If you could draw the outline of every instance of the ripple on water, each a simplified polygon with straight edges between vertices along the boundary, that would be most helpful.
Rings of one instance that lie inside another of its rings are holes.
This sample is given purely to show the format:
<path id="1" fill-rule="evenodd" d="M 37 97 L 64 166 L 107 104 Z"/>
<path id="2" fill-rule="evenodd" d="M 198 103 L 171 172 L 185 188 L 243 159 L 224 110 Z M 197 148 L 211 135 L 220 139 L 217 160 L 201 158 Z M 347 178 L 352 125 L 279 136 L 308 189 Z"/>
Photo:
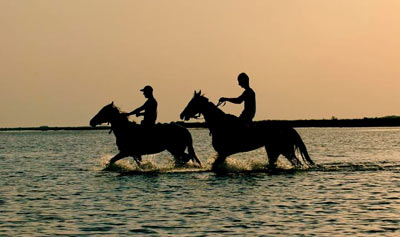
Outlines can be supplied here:
<path id="1" fill-rule="evenodd" d="M 192 166 L 177 169 L 172 166 L 173 160 L 167 152 L 144 157 L 144 167 L 138 167 L 130 158 L 119 161 L 111 172 L 102 170 L 108 161 L 117 151 L 114 138 L 105 131 L 18 133 L 1 134 L 0 158 L 0 235 L 97 235 L 142 235 L 189 236 L 219 235 L 280 236 L 286 235 L 313 236 L 344 236 L 348 235 L 395 236 L 400 235 L 400 167 L 398 145 L 400 138 L 400 129 L 379 130 L 347 129 L 297 129 L 305 142 L 311 156 L 319 165 L 309 169 L 293 169 L 285 159 L 280 158 L 278 171 L 268 170 L 264 149 L 229 157 L 224 167 L 225 171 L 217 174 L 209 171 L 216 154 L 211 147 L 208 130 L 191 130 L 196 151 L 205 166 L 202 170 Z"/>

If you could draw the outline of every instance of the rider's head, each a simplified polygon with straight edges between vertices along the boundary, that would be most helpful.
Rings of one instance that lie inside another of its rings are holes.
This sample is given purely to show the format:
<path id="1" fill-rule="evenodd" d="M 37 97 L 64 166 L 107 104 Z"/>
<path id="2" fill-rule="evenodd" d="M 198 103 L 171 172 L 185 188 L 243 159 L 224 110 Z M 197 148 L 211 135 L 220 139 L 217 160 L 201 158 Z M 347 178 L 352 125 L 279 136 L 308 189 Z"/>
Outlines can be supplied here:
<path id="1" fill-rule="evenodd" d="M 238 77 L 238 82 L 240 86 L 244 88 L 248 88 L 249 86 L 249 78 L 247 74 L 243 72 L 244 73 L 240 73 Z"/>
<path id="2" fill-rule="evenodd" d="M 142 89 L 141 90 L 146 98 L 148 98 L 153 95 L 153 88 L 150 86 L 148 85 L 146 86 Z"/>

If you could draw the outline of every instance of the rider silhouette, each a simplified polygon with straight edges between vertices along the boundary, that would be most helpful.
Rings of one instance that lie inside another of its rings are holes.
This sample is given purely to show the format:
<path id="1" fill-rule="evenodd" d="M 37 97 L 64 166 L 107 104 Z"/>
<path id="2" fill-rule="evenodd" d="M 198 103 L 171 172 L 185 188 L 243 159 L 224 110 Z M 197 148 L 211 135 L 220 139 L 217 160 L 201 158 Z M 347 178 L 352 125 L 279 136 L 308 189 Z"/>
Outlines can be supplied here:
<path id="1" fill-rule="evenodd" d="M 147 100 L 143 105 L 129 113 L 126 113 L 127 116 L 132 115 L 140 116 L 144 116 L 143 120 L 141 121 L 141 125 L 148 126 L 154 126 L 157 118 L 157 102 L 153 95 L 153 89 L 151 86 L 147 85 L 147 86 L 140 90 L 144 93 L 143 94 Z"/>
<path id="2" fill-rule="evenodd" d="M 219 99 L 219 103 L 222 103 L 226 101 L 237 104 L 240 104 L 244 102 L 244 109 L 239 118 L 241 120 L 247 124 L 251 124 L 253 118 L 254 118 L 256 111 L 256 101 L 255 92 L 250 88 L 249 83 L 249 78 L 247 74 L 245 73 L 241 73 L 238 77 L 238 83 L 243 89 L 244 87 L 244 91 L 239 97 L 235 98 L 228 98 L 222 97 Z"/>

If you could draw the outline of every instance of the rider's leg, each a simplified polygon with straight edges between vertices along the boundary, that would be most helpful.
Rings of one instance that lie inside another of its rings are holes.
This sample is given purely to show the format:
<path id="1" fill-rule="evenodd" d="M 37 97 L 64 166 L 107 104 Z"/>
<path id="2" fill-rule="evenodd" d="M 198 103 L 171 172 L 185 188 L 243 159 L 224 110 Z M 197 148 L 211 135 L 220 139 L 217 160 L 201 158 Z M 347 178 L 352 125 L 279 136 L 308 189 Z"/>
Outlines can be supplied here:
<path id="1" fill-rule="evenodd" d="M 243 113 L 239 116 L 239 120 L 243 122 L 245 127 L 248 128 L 250 127 L 252 123 L 252 118 L 248 115 Z"/>

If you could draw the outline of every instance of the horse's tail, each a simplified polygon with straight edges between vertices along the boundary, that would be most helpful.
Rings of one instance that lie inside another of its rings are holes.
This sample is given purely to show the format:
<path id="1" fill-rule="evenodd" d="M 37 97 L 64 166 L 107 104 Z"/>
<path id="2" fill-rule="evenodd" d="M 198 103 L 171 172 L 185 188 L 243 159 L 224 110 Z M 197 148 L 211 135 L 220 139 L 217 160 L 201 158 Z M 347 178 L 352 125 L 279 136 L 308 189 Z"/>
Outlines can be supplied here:
<path id="1" fill-rule="evenodd" d="M 312 166 L 316 165 L 315 164 L 311 159 L 309 155 L 306 147 L 298 132 L 295 129 L 291 128 L 293 129 L 293 133 L 294 145 L 299 151 L 301 155 L 308 165 Z"/>
<path id="2" fill-rule="evenodd" d="M 188 150 L 188 154 L 191 158 L 193 162 L 195 162 L 201 167 L 202 167 L 202 163 L 201 162 L 198 158 L 195 152 L 193 147 L 193 143 L 191 135 L 190 134 L 190 139 L 188 144 L 187 145 Z"/>
<path id="3" fill-rule="evenodd" d="M 201 161 L 200 161 L 195 153 L 192 145 L 190 145 L 189 147 L 188 145 L 188 150 L 189 156 L 191 156 L 193 161 L 197 163 L 201 168 L 202 166 L 202 165 Z"/>

